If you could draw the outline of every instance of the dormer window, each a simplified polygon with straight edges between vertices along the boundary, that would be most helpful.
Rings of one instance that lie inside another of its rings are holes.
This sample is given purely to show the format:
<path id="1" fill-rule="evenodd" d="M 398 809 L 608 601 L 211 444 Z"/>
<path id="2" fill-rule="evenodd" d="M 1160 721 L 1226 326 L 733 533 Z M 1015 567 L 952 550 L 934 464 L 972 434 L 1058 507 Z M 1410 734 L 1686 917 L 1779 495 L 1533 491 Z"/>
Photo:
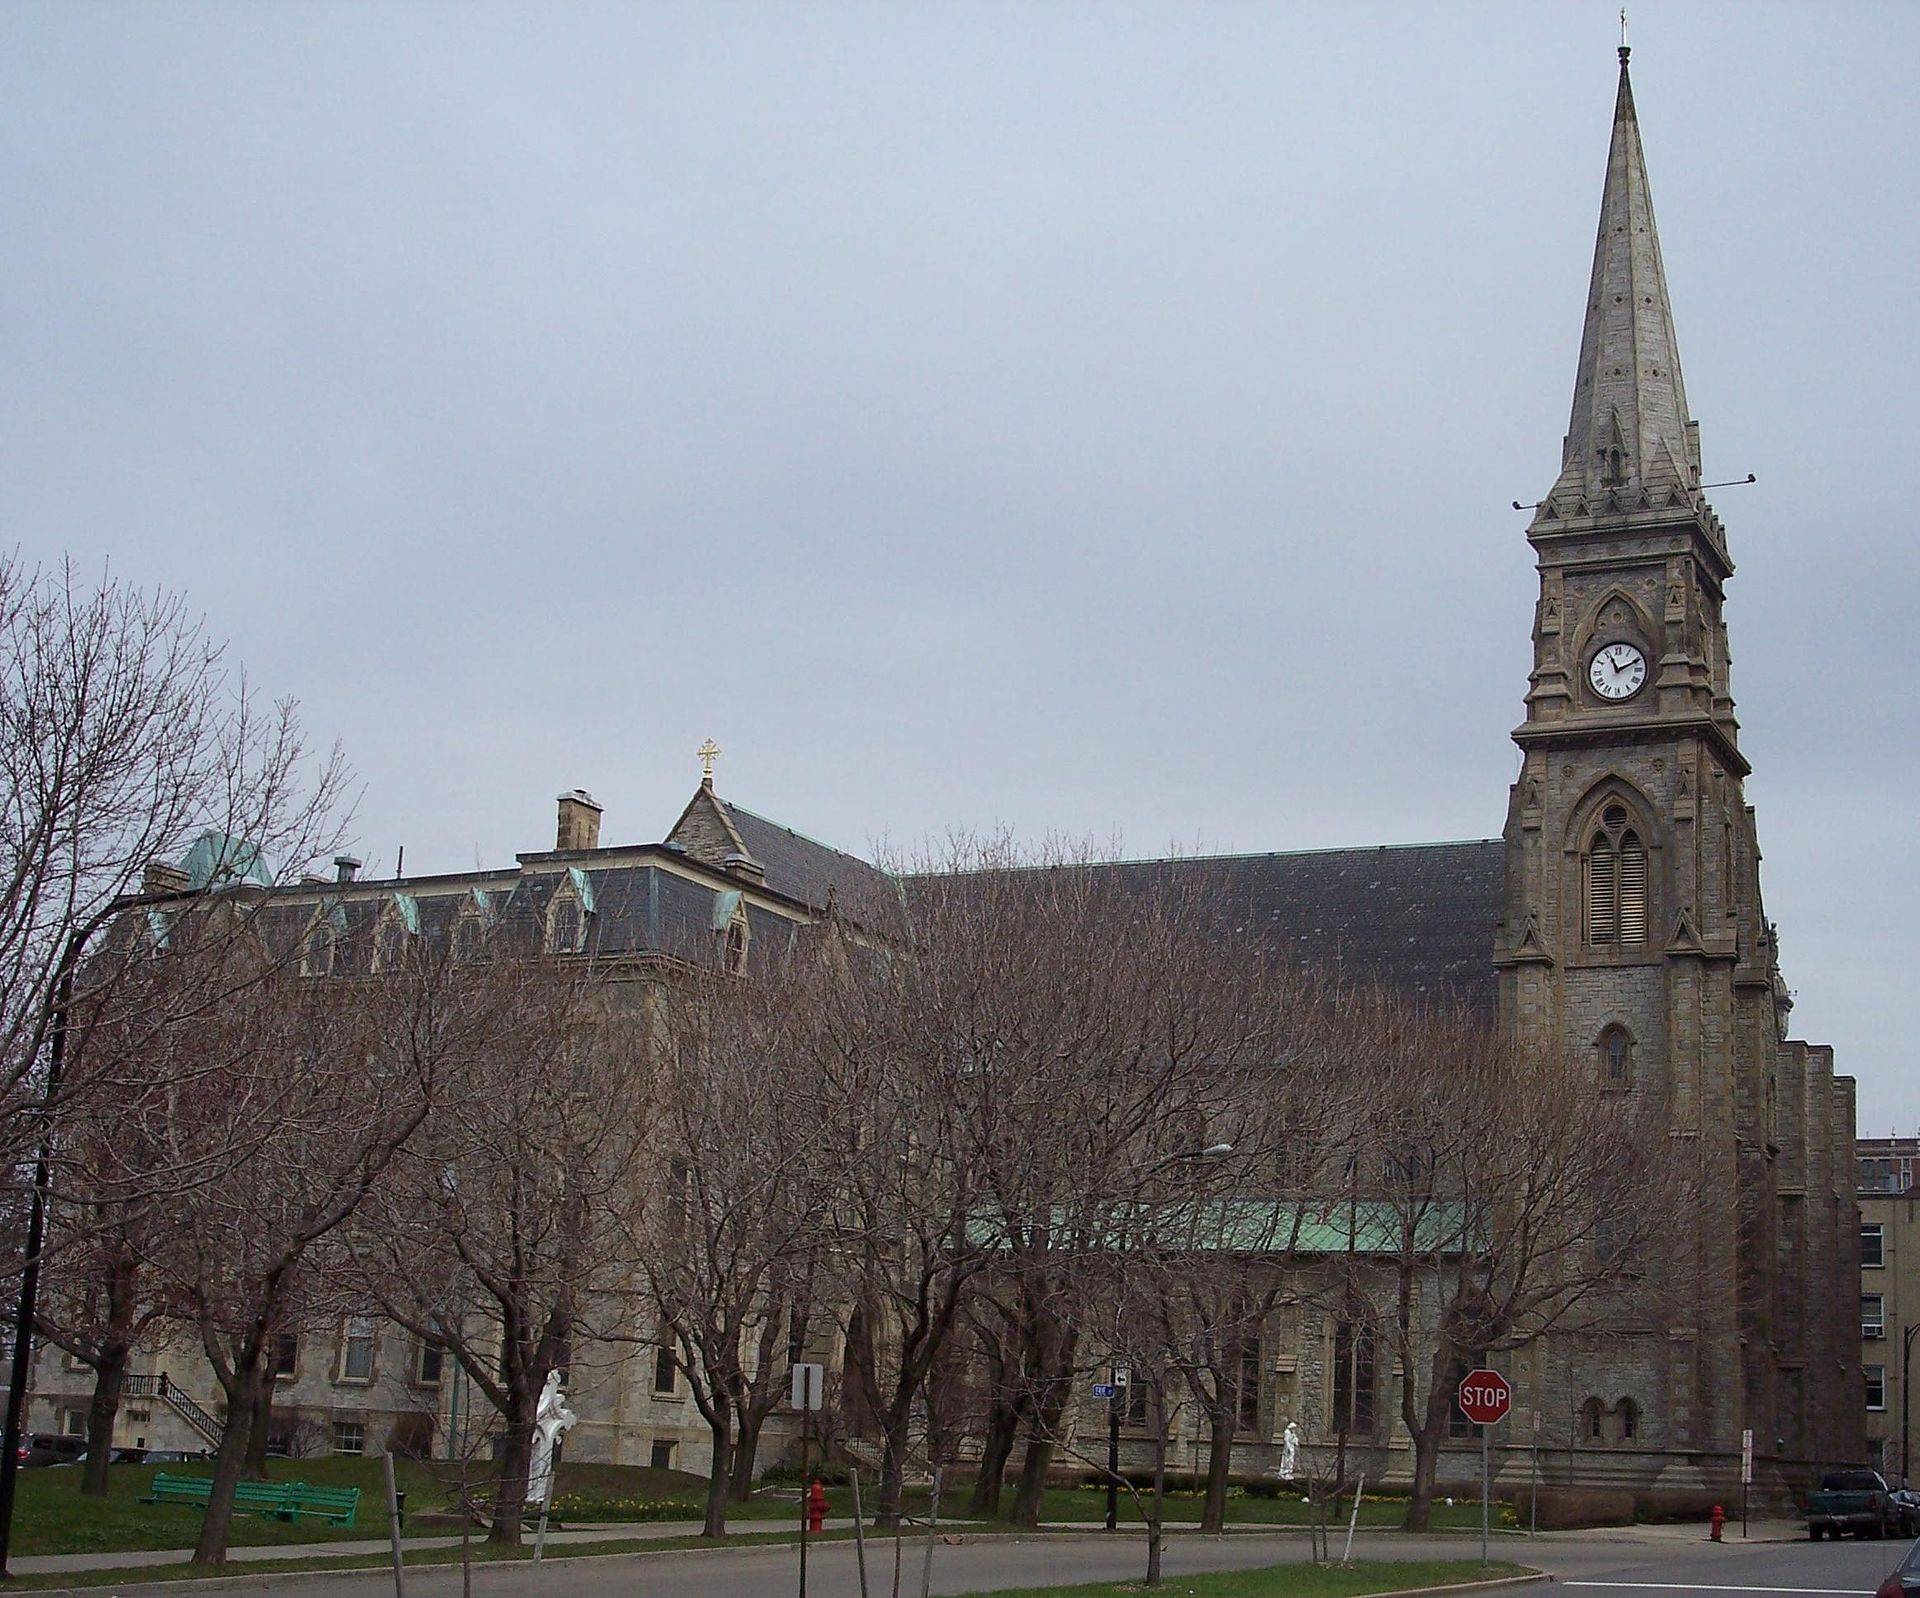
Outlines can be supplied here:
<path id="1" fill-rule="evenodd" d="M 469 908 L 463 910 L 454 920 L 450 934 L 451 955 L 455 962 L 465 963 L 480 959 L 486 928 L 478 909 Z"/>
<path id="2" fill-rule="evenodd" d="M 381 915 L 375 931 L 373 969 L 377 972 L 393 970 L 405 964 L 412 948 L 412 940 L 419 930 L 418 905 L 409 894 L 395 894 Z"/>
<path id="3" fill-rule="evenodd" d="M 546 944 L 549 952 L 558 954 L 580 952 L 585 942 L 586 919 L 584 910 L 577 896 L 569 889 L 561 889 L 551 902 L 547 915 Z"/>
<path id="4" fill-rule="evenodd" d="M 324 911 L 315 916 L 308 928 L 302 950 L 301 975 L 308 977 L 324 977 L 332 971 L 335 952 L 334 930 L 328 917 Z"/>
<path id="5" fill-rule="evenodd" d="M 1635 947 L 1646 944 L 1648 920 L 1647 859 L 1645 847 L 1624 805 L 1614 804 L 1607 806 L 1585 856 L 1584 906 L 1585 942 L 1596 948 Z"/>
<path id="6" fill-rule="evenodd" d="M 724 936 L 724 952 L 725 968 L 729 973 L 738 975 L 745 972 L 750 938 L 750 931 L 745 915 L 741 914 L 730 921 Z"/>

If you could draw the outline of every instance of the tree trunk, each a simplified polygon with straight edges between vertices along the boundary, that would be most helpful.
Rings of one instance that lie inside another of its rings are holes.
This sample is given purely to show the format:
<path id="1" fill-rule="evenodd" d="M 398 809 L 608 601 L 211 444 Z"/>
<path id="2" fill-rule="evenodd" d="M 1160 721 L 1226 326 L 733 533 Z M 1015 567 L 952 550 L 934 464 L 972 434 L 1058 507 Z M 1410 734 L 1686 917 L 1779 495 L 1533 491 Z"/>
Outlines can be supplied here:
<path id="1" fill-rule="evenodd" d="M 731 1503 L 744 1503 L 750 1498 L 753 1490 L 758 1446 L 767 1414 L 753 1405 L 738 1417 L 738 1435 L 733 1444 L 728 1494 Z"/>
<path id="2" fill-rule="evenodd" d="M 1430 1361 L 1427 1396 L 1423 1413 L 1417 1410 L 1410 1384 L 1402 1399 L 1402 1420 L 1410 1435 L 1414 1456 L 1411 1488 L 1403 1529 L 1423 1532 L 1429 1529 L 1436 1484 L 1439 1451 L 1446 1432 L 1459 1358 L 1449 1343 L 1434 1348 Z"/>
<path id="3" fill-rule="evenodd" d="M 1235 1427 L 1234 1396 L 1230 1391 L 1225 1400 L 1213 1405 L 1210 1417 L 1210 1447 L 1203 1512 L 1200 1527 L 1203 1532 L 1223 1532 Z"/>
<path id="4" fill-rule="evenodd" d="M 1071 1396 L 1071 1381 L 1055 1379 L 1046 1383 L 1033 1407 L 1033 1416 L 1013 1507 L 1007 1518 L 1016 1525 L 1038 1526 L 1059 1426 Z"/>
<path id="5" fill-rule="evenodd" d="M 1426 1532 L 1430 1526 L 1433 1499 L 1436 1491 L 1438 1458 L 1447 1425 L 1450 1395 L 1440 1383 L 1430 1393 L 1422 1423 L 1409 1428 L 1414 1457 L 1411 1489 L 1403 1529 Z"/>
<path id="6" fill-rule="evenodd" d="M 733 1448 L 727 1421 L 723 1419 L 710 1423 L 712 1461 L 710 1468 L 702 1537 L 725 1538 Z"/>
<path id="7" fill-rule="evenodd" d="M 998 1515 L 1005 1471 L 1017 1438 L 1022 1406 L 1017 1401 L 996 1398 L 991 1407 L 968 1511 L 975 1516 Z"/>
<path id="8" fill-rule="evenodd" d="M 906 1439 L 903 1426 L 897 1440 L 890 1424 L 879 1432 L 879 1480 L 874 1488 L 874 1530 L 879 1531 L 900 1531 L 900 1499 L 906 1488 Z"/>
<path id="9" fill-rule="evenodd" d="M 234 1492 L 240 1479 L 254 1410 L 259 1400 L 261 1369 L 235 1368 L 227 1386 L 229 1409 L 215 1459 L 213 1480 L 193 1558 L 194 1563 L 220 1565 L 226 1561 L 232 1516 Z"/>
<path id="10" fill-rule="evenodd" d="M 275 1384 L 272 1374 L 268 1371 L 265 1375 L 249 1429 L 243 1472 L 244 1478 L 250 1480 L 264 1480 L 267 1474 L 267 1453 L 270 1433 Z"/>
<path id="11" fill-rule="evenodd" d="M 1027 1526 L 1038 1526 L 1046 1480 L 1052 1461 L 1054 1449 L 1052 1438 L 1041 1429 L 1045 1422 L 1037 1417 L 1035 1423 L 1029 1430 L 1020 1472 L 1017 1478 L 1014 1501 L 1007 1517 L 1010 1523 Z"/>
<path id="12" fill-rule="evenodd" d="M 83 1471 L 81 1491 L 89 1496 L 106 1497 L 108 1492 L 108 1467 L 113 1437 L 129 1355 L 128 1347 L 111 1343 L 102 1347 L 95 1365 L 95 1383 L 89 1407 L 87 1428 L 88 1452 Z"/>
<path id="13" fill-rule="evenodd" d="M 487 1540 L 497 1546 L 519 1546 L 530 1464 L 532 1423 L 526 1416 L 533 1406 L 524 1396 L 515 1394 L 514 1415 L 509 1416 L 495 1480 L 493 1512 Z"/>

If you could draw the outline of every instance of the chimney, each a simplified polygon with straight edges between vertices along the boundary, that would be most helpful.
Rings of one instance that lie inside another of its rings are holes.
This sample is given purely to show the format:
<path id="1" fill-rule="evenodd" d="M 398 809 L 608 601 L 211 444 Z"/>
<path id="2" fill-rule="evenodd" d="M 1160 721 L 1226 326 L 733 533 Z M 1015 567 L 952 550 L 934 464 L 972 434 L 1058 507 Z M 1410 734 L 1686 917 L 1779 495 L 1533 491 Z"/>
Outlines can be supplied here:
<path id="1" fill-rule="evenodd" d="M 144 867 L 140 892 L 145 894 L 183 893 L 190 888 L 191 880 L 187 872 L 176 866 L 156 860 L 150 862 Z"/>
<path id="2" fill-rule="evenodd" d="M 575 789 L 558 795 L 557 851 L 593 850 L 599 848 L 599 834 L 602 809 L 585 790 Z"/>
<path id="3" fill-rule="evenodd" d="M 344 854 L 335 857 L 333 862 L 336 870 L 336 882 L 343 884 L 354 882 L 357 871 L 361 868 L 362 861 L 350 855 Z"/>
<path id="4" fill-rule="evenodd" d="M 723 868 L 727 873 L 750 881 L 763 884 L 767 878 L 764 867 L 749 855 L 739 852 L 730 852 L 724 857 Z"/>

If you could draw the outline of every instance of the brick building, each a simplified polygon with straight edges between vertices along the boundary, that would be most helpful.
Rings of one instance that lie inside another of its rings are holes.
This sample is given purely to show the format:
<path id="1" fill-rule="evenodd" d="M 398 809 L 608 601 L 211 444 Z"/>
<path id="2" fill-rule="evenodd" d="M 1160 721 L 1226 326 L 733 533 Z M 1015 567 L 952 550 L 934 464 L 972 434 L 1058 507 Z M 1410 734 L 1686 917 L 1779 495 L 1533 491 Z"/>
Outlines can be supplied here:
<path id="1" fill-rule="evenodd" d="M 1907 1391 L 1909 1329 L 1920 1327 L 1920 1137 L 1862 1138 L 1856 1143 L 1860 1242 L 1860 1337 L 1867 1457 L 1891 1479 L 1912 1476 L 1911 1399 Z"/>

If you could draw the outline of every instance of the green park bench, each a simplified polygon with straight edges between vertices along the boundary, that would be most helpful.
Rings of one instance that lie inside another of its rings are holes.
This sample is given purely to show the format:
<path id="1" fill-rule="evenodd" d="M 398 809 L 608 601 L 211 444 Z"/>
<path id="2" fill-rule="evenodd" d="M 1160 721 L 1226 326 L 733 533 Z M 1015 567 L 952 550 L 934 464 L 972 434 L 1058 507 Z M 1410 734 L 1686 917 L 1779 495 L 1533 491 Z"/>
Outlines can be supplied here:
<path id="1" fill-rule="evenodd" d="M 303 1515 L 346 1527 L 354 1525 L 361 1489 L 306 1484 L 241 1481 L 235 1485 L 234 1510 L 295 1522 Z M 142 1503 L 186 1503 L 205 1509 L 210 1499 L 212 1484 L 211 1478 L 186 1477 L 156 1472 Z"/>
<path id="2" fill-rule="evenodd" d="M 156 1472 L 142 1503 L 185 1503 L 205 1509 L 210 1499 L 212 1483 L 210 1478 L 187 1477 Z M 288 1519 L 290 1484 L 243 1481 L 235 1485 L 234 1510 Z"/>
<path id="3" fill-rule="evenodd" d="M 301 1515 L 327 1520 L 339 1526 L 353 1526 L 362 1489 L 293 1483 L 286 1487 L 287 1500 L 285 1518 L 297 1520 Z"/>

